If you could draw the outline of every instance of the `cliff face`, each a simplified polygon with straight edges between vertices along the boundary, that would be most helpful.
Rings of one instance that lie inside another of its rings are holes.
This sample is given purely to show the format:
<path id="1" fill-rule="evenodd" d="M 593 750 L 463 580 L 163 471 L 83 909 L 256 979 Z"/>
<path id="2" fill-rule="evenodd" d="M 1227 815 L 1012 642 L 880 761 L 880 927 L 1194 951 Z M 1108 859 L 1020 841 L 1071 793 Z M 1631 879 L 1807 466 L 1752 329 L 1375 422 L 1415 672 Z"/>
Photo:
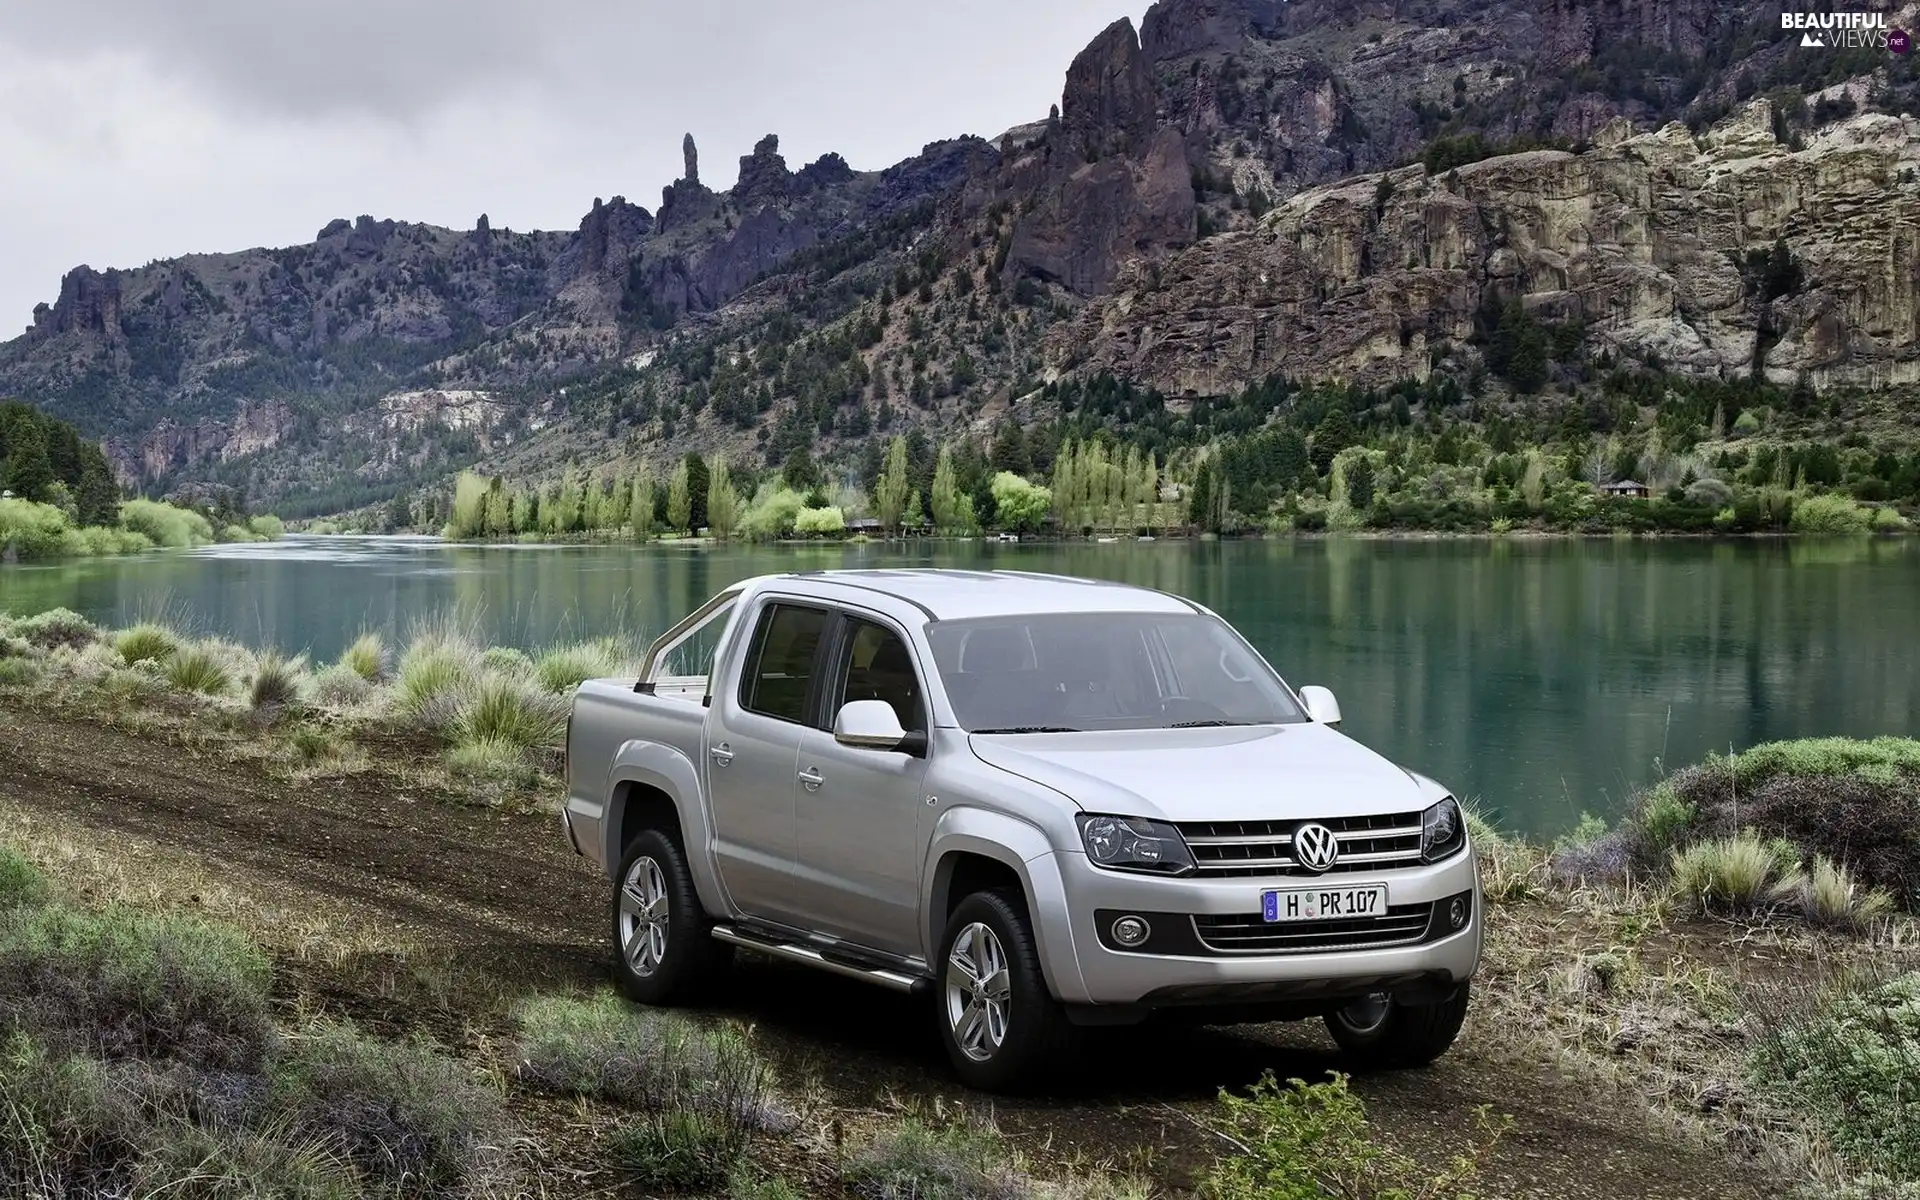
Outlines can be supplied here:
<path id="1" fill-rule="evenodd" d="M 1868 114 L 1831 126 L 1796 150 L 1776 140 L 1770 104 L 1761 100 L 1697 139 L 1679 124 L 1636 136 L 1616 124 L 1587 152 L 1536 151 L 1493 158 L 1433 177 L 1417 166 L 1304 191 L 1271 213 L 1257 229 L 1213 238 L 1157 265 L 1138 265 L 1050 344 L 1055 365 L 1113 371 L 1177 392 L 1217 393 L 1273 373 L 1374 382 L 1427 374 L 1434 350 L 1464 346 L 1484 305 L 1518 299 L 1544 320 L 1583 320 L 1594 343 L 1702 374 L 1731 375 L 1750 371 L 1764 328 L 1761 368 L 1776 380 L 1875 385 L 1920 381 L 1920 120 Z M 1787 240 L 1806 277 L 1798 292 L 1767 301 L 1738 266 L 1750 251 L 1768 249 L 1781 237 Z"/>

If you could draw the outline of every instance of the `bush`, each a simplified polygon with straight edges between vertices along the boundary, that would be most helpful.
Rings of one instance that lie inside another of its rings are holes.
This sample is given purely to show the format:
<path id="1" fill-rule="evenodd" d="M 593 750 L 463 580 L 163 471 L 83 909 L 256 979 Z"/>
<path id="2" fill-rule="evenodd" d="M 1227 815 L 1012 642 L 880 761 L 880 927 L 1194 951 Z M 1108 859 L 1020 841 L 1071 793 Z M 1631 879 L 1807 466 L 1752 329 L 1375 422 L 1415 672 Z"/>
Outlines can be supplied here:
<path id="1" fill-rule="evenodd" d="M 1802 884 L 1798 852 L 1785 840 L 1765 841 L 1749 830 L 1732 837 L 1696 842 L 1672 854 L 1671 881 L 1676 894 L 1708 912 L 1752 913 L 1768 906 L 1776 897 Z"/>
<path id="2" fill-rule="evenodd" d="M 214 540 L 213 530 L 206 518 L 195 512 L 164 503 L 145 499 L 125 501 L 121 507 L 121 524 L 123 528 L 143 535 L 158 547 L 183 548 L 209 543 Z"/>
<path id="3" fill-rule="evenodd" d="M 88 1053 L 107 1058 L 174 1058 L 206 1070 L 245 1070 L 258 1066 L 266 1052 L 269 969 L 263 954 L 232 932 L 188 918 L 154 916 L 119 907 L 86 914 L 57 904 L 36 908 L 15 908 L 0 915 L 0 1025 L 17 1024 L 58 1053 Z"/>
<path id="4" fill-rule="evenodd" d="M 706 1114 L 689 1110 L 656 1112 L 618 1127 L 609 1137 L 609 1148 L 616 1163 L 632 1175 L 635 1184 L 650 1191 L 710 1191 L 724 1185 L 739 1165 L 744 1147 L 728 1135 L 725 1125 Z"/>
<path id="5" fill-rule="evenodd" d="M 18 658 L 0 658 L 0 687 L 20 687 L 29 686 L 40 678 L 41 668 L 36 662 Z"/>
<path id="6" fill-rule="evenodd" d="M 285 534 L 285 523 L 277 516 L 270 514 L 261 514 L 249 518 L 247 525 L 250 532 L 257 538 L 264 540 L 277 540 Z"/>
<path id="7" fill-rule="evenodd" d="M 57 557 L 71 552 L 69 538 L 73 531 L 65 514 L 55 506 L 14 498 L 0 499 L 0 554 L 10 548 L 18 560 L 27 561 Z"/>
<path id="8" fill-rule="evenodd" d="M 504 1110 L 498 1091 L 478 1085 L 459 1064 L 423 1042 L 392 1043 L 373 1039 L 344 1024 L 322 1024 L 291 1040 L 291 1055 L 274 1070 L 273 1098 L 297 1130 L 337 1149 L 368 1178 L 407 1194 L 430 1194 L 480 1180 L 500 1169 Z"/>
<path id="9" fill-rule="evenodd" d="M 539 782 L 539 772 L 531 761 L 525 747 L 498 738 L 486 738 L 456 745 L 448 753 L 448 766 L 455 774 L 474 781 L 504 785 L 510 789 L 524 790 L 536 787 Z"/>
<path id="10" fill-rule="evenodd" d="M 232 677 L 222 656 L 205 644 L 179 649 L 166 664 L 166 678 L 176 689 L 192 693 L 211 696 L 223 696 L 232 689 Z"/>
<path id="11" fill-rule="evenodd" d="M 796 534 L 828 536 L 845 532 L 844 510 L 836 507 L 803 508 L 795 516 L 793 530 Z"/>
<path id="12" fill-rule="evenodd" d="M 533 660 L 521 650 L 511 647 L 490 647 L 483 653 L 481 662 L 484 669 L 497 674 L 521 679 L 530 678 L 534 673 L 535 668 Z"/>
<path id="13" fill-rule="evenodd" d="M 1855 1169 L 1879 1172 L 1900 1183 L 1920 1183 L 1920 1090 L 1913 1085 L 1920 1076 L 1920 973 L 1908 973 L 1880 983 L 1843 991 L 1823 1006 L 1768 1029 L 1750 1059 L 1749 1074 L 1754 1086 L 1777 1095 L 1781 1103 L 1820 1122 L 1837 1152 Z"/>
<path id="14" fill-rule="evenodd" d="M 1317 1200 L 1329 1196 L 1357 1198 L 1400 1196 L 1466 1198 L 1465 1188 L 1478 1174 L 1480 1162 L 1500 1140 L 1511 1121 L 1494 1119 L 1486 1108 L 1476 1110 L 1480 1136 L 1466 1143 L 1447 1168 L 1436 1175 L 1409 1158 L 1373 1141 L 1362 1101 L 1349 1091 L 1345 1076 L 1332 1075 L 1329 1082 L 1310 1084 L 1294 1079 L 1281 1086 L 1269 1070 L 1245 1098 L 1222 1092 L 1221 1132 L 1245 1148 L 1245 1152 L 1220 1158 L 1202 1181 L 1201 1194 L 1215 1200 Z"/>
<path id="15" fill-rule="evenodd" d="M 383 641 L 377 633 L 367 632 L 361 634 L 341 655 L 338 665 L 347 669 L 369 683 L 376 683 L 384 679 L 389 668 L 389 656 Z"/>
<path id="16" fill-rule="evenodd" d="M 442 707 L 475 672 L 477 664 L 475 655 L 469 647 L 456 643 L 422 640 L 411 645 L 401 660 L 397 677 L 397 700 L 403 713 L 427 725 L 436 725 L 453 714 L 449 711 L 442 712 Z"/>
<path id="17" fill-rule="evenodd" d="M 551 693 L 570 692 L 589 679 L 610 677 L 620 674 L 628 658 L 613 639 L 600 639 L 551 649 L 541 656 L 535 665 L 535 675 L 541 686 Z"/>
<path id="18" fill-rule="evenodd" d="M 1681 796 L 1671 783 L 1663 782 L 1637 796 L 1622 828 L 1634 863 L 1647 871 L 1663 869 L 1675 851 L 1686 844 L 1697 814 L 1695 806 Z"/>
<path id="19" fill-rule="evenodd" d="M 993 1129 L 958 1123 L 937 1129 L 910 1118 L 881 1132 L 841 1168 L 844 1180 L 858 1196 L 876 1200 L 1014 1200 L 1033 1192 L 1014 1164 L 1013 1154 Z"/>
<path id="20" fill-rule="evenodd" d="M 89 526 L 70 530 L 67 540 L 67 553 L 79 556 L 107 556 L 136 553 L 154 548 L 152 541 L 142 534 L 128 530 L 95 526 Z"/>
<path id="21" fill-rule="evenodd" d="M 170 630 L 155 623 L 141 623 L 119 633 L 114 642 L 115 648 L 126 665 L 133 666 L 143 662 L 163 663 L 172 657 L 180 647 L 180 638 Z"/>
<path id="22" fill-rule="evenodd" d="M 1781 898 L 1794 904 L 1805 919 L 1812 923 L 1846 929 L 1857 929 L 1886 914 L 1893 909 L 1893 898 L 1885 889 L 1861 887 L 1846 868 L 1823 855 L 1818 855 L 1810 872 L 1789 882 L 1780 889 Z"/>
<path id="23" fill-rule="evenodd" d="M 1883 507 L 1874 510 L 1871 527 L 1874 532 L 1885 533 L 1895 533 L 1904 532 L 1911 528 L 1911 523 L 1892 507 Z"/>
<path id="24" fill-rule="evenodd" d="M 267 651 L 257 659 L 249 689 L 250 702 L 255 709 L 280 708 L 300 701 L 304 664 L 300 659 L 286 660 L 277 651 Z"/>
<path id="25" fill-rule="evenodd" d="M 1871 519 L 1869 510 L 1845 496 L 1830 493 L 1803 498 L 1795 504 L 1788 527 L 1795 533 L 1813 535 L 1855 535 L 1869 532 Z"/>
<path id="26" fill-rule="evenodd" d="M 1732 837 L 1748 826 L 1769 837 L 1785 837 L 1806 857 L 1821 856 L 1846 865 L 1866 888 L 1884 888 L 1910 908 L 1916 901 L 1914 880 L 1920 879 L 1920 740 L 1887 737 L 1869 740 L 1832 738 L 1766 743 L 1733 756 L 1716 756 L 1674 774 L 1666 783 L 1674 810 L 1687 805 L 1694 814 L 1677 840 Z"/>
<path id="27" fill-rule="evenodd" d="M 10 850 L 0 849 L 0 912 L 26 907 L 42 906 L 48 899 L 49 891 L 44 875 L 29 862 Z"/>
<path id="28" fill-rule="evenodd" d="M 13 622 L 12 634 L 43 650 L 63 646 L 80 650 L 93 643 L 99 634 L 97 628 L 83 616 L 62 606 Z"/>
<path id="29" fill-rule="evenodd" d="M 450 733 L 456 745 L 468 746 L 484 742 L 496 742 L 526 750 L 556 745 L 563 736 L 569 711 L 566 698 L 534 690 L 519 680 L 488 675 L 471 682 L 460 690 L 456 713 Z"/>
<path id="30" fill-rule="evenodd" d="M 341 746 L 338 738 L 328 726 L 317 724 L 301 724 L 288 733 L 288 742 L 301 762 L 311 764 L 336 757 L 340 752 Z"/>
<path id="31" fill-rule="evenodd" d="M 314 675 L 311 685 L 311 691 L 314 701 L 323 706 L 335 708 L 352 708 L 364 703 L 372 694 L 374 686 L 350 666 L 335 664 Z"/>

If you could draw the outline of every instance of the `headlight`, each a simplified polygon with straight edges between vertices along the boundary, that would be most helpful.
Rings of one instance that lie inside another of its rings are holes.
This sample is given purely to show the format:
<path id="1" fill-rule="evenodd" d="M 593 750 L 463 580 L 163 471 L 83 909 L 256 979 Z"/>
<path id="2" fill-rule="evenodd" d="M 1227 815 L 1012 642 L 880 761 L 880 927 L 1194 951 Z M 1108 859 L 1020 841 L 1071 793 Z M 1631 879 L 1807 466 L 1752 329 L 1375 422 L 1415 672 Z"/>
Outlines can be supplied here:
<path id="1" fill-rule="evenodd" d="M 1080 815 L 1079 820 L 1082 837 L 1089 859 L 1097 865 L 1111 869 L 1171 875 L 1186 874 L 1194 869 L 1194 860 L 1179 831 L 1171 825 L 1137 818 Z"/>
<path id="2" fill-rule="evenodd" d="M 1464 819 L 1456 799 L 1448 797 L 1423 812 L 1420 847 L 1422 860 L 1432 862 L 1445 858 L 1461 849 L 1466 837 Z"/>

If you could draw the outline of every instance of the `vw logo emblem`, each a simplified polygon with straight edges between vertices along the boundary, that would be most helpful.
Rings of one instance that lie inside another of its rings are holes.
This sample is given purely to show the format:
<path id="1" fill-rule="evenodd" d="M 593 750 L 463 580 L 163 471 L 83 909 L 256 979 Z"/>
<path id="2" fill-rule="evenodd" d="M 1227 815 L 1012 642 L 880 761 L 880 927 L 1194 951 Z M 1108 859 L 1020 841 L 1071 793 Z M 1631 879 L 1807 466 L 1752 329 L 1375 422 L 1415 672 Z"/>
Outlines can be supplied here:
<path id="1" fill-rule="evenodd" d="M 1329 870 L 1339 858 L 1339 847 L 1337 837 L 1331 829 L 1324 825 L 1316 823 L 1306 823 L 1296 829 L 1293 840 L 1296 861 L 1305 869 L 1316 874 Z"/>

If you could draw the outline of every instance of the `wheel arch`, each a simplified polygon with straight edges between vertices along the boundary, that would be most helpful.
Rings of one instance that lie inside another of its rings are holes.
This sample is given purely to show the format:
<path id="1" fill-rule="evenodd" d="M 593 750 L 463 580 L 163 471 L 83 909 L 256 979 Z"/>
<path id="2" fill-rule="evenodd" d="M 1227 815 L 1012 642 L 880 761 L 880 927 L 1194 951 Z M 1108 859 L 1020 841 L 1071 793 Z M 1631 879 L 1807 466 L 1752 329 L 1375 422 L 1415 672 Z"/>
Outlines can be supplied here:
<path id="1" fill-rule="evenodd" d="M 1054 997 L 1068 1003 L 1084 996 L 1087 990 L 1078 968 L 1064 891 L 1053 857 L 1053 848 L 1040 828 L 1008 815 L 981 809 L 956 807 L 943 814 L 930 841 L 923 897 L 923 937 L 928 967 L 938 973 L 941 942 L 953 910 L 968 894 L 1009 884 L 1016 885 L 1028 916 L 1039 953 L 1041 970 Z"/>
<path id="2" fill-rule="evenodd" d="M 647 828 L 669 827 L 677 836 L 688 863 L 700 901 L 709 913 L 718 914 L 725 911 L 710 853 L 710 833 L 699 776 L 691 760 L 676 748 L 657 742 L 632 741 L 623 745 L 616 755 L 610 777 L 610 798 L 603 828 L 605 864 L 609 878 L 613 877 L 634 837 Z"/>

